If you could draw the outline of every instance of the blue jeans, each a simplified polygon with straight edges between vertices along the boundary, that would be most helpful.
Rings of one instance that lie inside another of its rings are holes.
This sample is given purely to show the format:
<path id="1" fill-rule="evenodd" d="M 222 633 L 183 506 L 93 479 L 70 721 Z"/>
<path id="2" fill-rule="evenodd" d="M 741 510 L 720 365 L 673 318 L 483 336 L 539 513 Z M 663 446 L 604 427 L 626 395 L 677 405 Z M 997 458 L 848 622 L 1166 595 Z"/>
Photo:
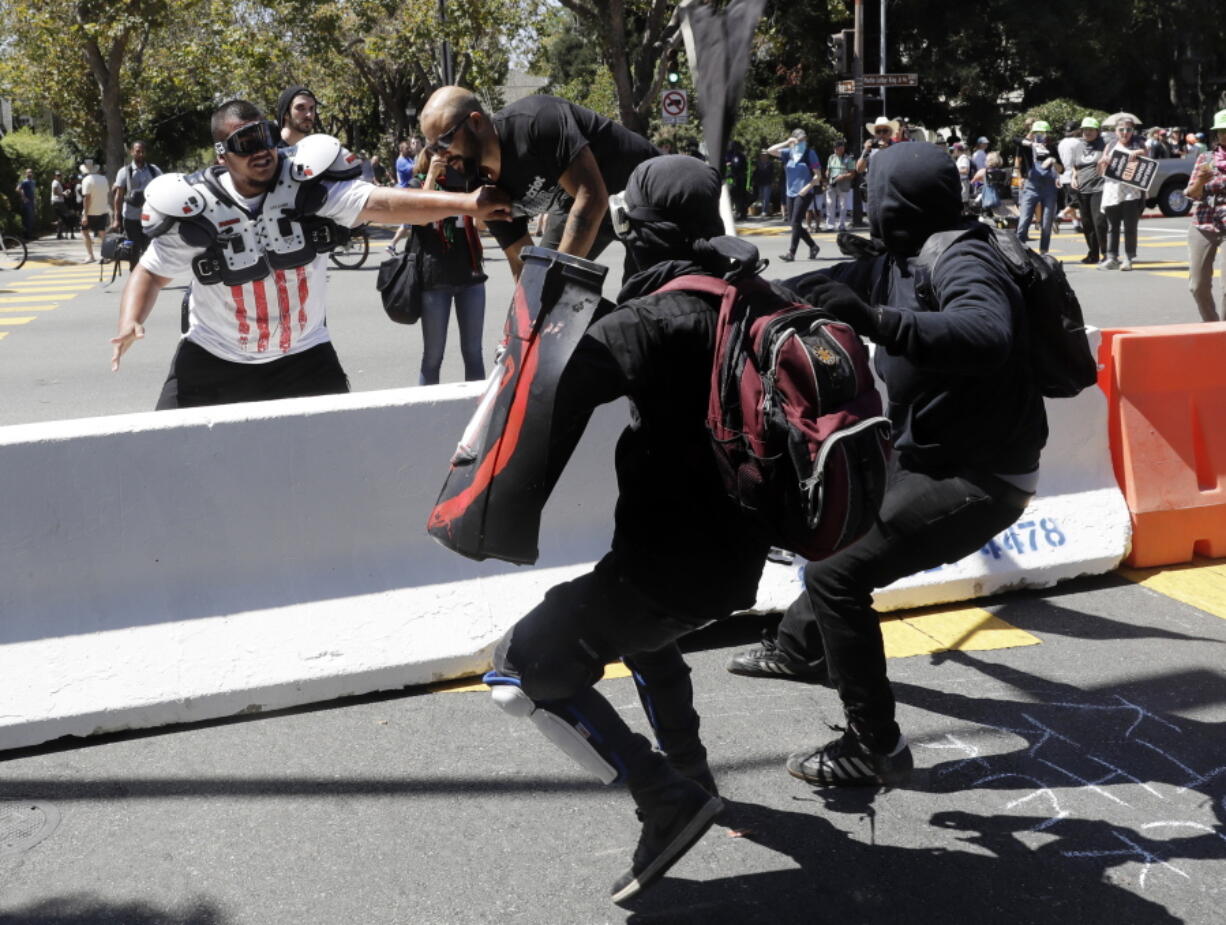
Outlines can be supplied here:
<path id="1" fill-rule="evenodd" d="M 1040 251 L 1045 252 L 1049 250 L 1052 229 L 1057 210 L 1057 192 L 1055 186 L 1037 188 L 1027 181 L 1022 190 L 1020 201 L 1020 214 L 1017 235 L 1023 242 L 1027 241 L 1030 224 L 1032 223 L 1037 205 L 1042 204 L 1043 209 L 1040 238 Z"/>
<path id="2" fill-rule="evenodd" d="M 762 210 L 761 214 L 764 218 L 770 214 L 773 197 L 773 187 L 769 185 L 760 186 L 758 191 Z"/>
<path id="3" fill-rule="evenodd" d="M 485 289 L 484 282 L 466 286 L 444 286 L 426 290 L 422 295 L 421 323 L 423 339 L 423 351 L 419 381 L 420 386 L 438 384 L 444 354 L 451 305 L 454 298 L 460 337 L 460 348 L 465 370 L 465 379 L 469 381 L 484 379 L 484 370 L 481 344 L 485 306 Z"/>

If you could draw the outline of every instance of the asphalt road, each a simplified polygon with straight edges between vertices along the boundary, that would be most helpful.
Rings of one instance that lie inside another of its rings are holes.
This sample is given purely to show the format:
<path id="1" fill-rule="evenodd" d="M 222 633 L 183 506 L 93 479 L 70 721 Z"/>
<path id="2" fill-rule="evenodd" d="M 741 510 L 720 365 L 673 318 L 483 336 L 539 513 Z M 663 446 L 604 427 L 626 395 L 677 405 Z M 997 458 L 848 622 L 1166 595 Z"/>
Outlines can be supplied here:
<path id="1" fill-rule="evenodd" d="M 80 241 L 57 242 L 53 239 L 35 242 L 27 265 L 15 273 L 0 273 L 0 385 L 5 399 L 0 406 L 0 425 L 152 410 L 179 336 L 180 283 L 164 292 L 148 322 L 146 339 L 129 350 L 119 373 L 111 374 L 109 361 L 123 280 L 97 282 L 97 267 L 81 266 L 85 251 Z M 1134 273 L 1100 272 L 1074 262 L 1084 254 L 1084 242 L 1069 230 L 1053 238 L 1053 252 L 1063 257 L 1089 323 L 1106 327 L 1196 322 L 1198 317 L 1186 287 L 1186 219 L 1147 219 L 1142 221 L 1140 259 Z M 382 313 L 374 283 L 386 236 L 376 241 L 370 260 L 360 269 L 330 271 L 329 325 L 339 354 L 355 391 L 415 386 L 421 355 L 420 329 L 391 324 Z M 742 225 L 771 263 L 766 275 L 781 278 L 841 260 L 831 234 L 818 234 L 821 252 L 817 261 L 800 260 L 790 265 L 779 260 L 789 241 L 778 221 Z M 512 292 L 510 270 L 491 240 L 486 238 L 488 280 L 484 343 L 488 361 L 499 338 Z M 443 367 L 443 381 L 456 381 L 463 376 L 454 327 Z M 614 297 L 620 281 L 621 248 L 607 250 L 604 260 L 612 268 L 604 293 Z M 85 287 L 69 290 L 55 287 L 69 285 Z"/>
<path id="2" fill-rule="evenodd" d="M 570 764 L 528 722 L 511 719 L 480 692 L 416 693 L 36 753 L 0 755 L 0 923 L 170 925 L 557 923 L 967 923 L 1136 925 L 1220 923 L 1226 888 L 1226 565 L 1180 573 L 1181 586 L 1210 588 L 1203 610 L 1117 576 L 1074 581 L 1049 592 L 1012 594 L 985 603 L 995 616 L 1034 638 L 1009 649 L 970 633 L 954 651 L 891 659 L 889 668 L 918 771 L 898 790 L 819 791 L 789 777 L 781 766 L 787 752 L 822 742 L 839 719 L 836 697 L 824 688 L 734 677 L 721 667 L 731 652 L 753 639 L 754 627 L 735 623 L 695 641 L 694 681 L 714 768 L 729 808 L 719 823 L 659 884 L 624 910 L 608 902 L 609 887 L 629 861 L 639 831 L 630 799 L 620 788 L 603 788 Z M 646 729 L 631 679 L 602 681 L 601 688 L 638 728 Z M 5 845 L 7 832 L 26 822 L 27 842 Z"/>

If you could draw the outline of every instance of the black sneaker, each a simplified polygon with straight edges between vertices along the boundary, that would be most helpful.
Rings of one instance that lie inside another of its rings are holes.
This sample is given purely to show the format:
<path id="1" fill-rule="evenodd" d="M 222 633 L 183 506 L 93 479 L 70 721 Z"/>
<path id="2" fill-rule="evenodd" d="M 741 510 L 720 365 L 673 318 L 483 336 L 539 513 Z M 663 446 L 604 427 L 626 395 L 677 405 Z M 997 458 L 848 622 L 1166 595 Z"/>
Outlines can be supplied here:
<path id="1" fill-rule="evenodd" d="M 829 679 L 824 659 L 817 666 L 792 657 L 780 650 L 771 635 L 764 635 L 761 646 L 733 656 L 725 667 L 731 673 L 744 676 L 786 679 L 810 683 L 824 683 Z"/>
<path id="2" fill-rule="evenodd" d="M 820 245 L 815 245 L 810 249 L 809 260 L 816 260 L 818 256 L 820 249 Z"/>
<path id="3" fill-rule="evenodd" d="M 818 786 L 871 786 L 897 784 L 906 779 L 913 768 L 913 759 L 906 737 L 900 735 L 898 743 L 890 753 L 884 754 L 869 750 L 849 726 L 842 736 L 812 751 L 794 753 L 787 759 L 786 768 L 792 776 Z"/>
<path id="4" fill-rule="evenodd" d="M 690 757 L 675 759 L 671 756 L 666 754 L 667 761 L 679 775 L 696 783 L 712 796 L 719 797 L 717 785 L 707 759 L 704 749 L 702 754 L 695 757 Z"/>
<path id="5" fill-rule="evenodd" d="M 614 902 L 621 903 L 637 895 L 665 874 L 708 830 L 725 806 L 720 799 L 709 794 L 693 781 L 682 779 L 669 787 L 653 805 L 636 810 L 644 825 L 630 868 L 612 884 L 611 897 Z"/>
<path id="6" fill-rule="evenodd" d="M 795 255 L 789 252 L 784 254 L 780 256 L 780 260 L 787 262 L 791 262 L 795 260 Z"/>

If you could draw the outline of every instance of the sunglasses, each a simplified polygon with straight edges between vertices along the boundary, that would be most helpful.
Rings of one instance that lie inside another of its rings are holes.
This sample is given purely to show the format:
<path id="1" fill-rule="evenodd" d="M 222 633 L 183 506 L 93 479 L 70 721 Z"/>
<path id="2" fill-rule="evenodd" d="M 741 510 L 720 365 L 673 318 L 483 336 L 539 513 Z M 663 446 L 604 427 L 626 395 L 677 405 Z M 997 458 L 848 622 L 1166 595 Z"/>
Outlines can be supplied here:
<path id="1" fill-rule="evenodd" d="M 223 141 L 213 143 L 217 155 L 229 153 L 245 157 L 274 147 L 275 143 L 270 126 L 265 120 L 245 124 L 232 133 Z"/>
<path id="2" fill-rule="evenodd" d="M 874 134 L 881 135 L 887 135 L 891 134 L 891 129 L 887 128 L 880 128 L 874 130 Z"/>
<path id="3" fill-rule="evenodd" d="M 451 129 L 439 135 L 435 141 L 429 147 L 430 153 L 436 153 L 449 150 L 455 139 L 456 134 L 465 124 L 472 115 L 471 111 L 458 121 Z"/>

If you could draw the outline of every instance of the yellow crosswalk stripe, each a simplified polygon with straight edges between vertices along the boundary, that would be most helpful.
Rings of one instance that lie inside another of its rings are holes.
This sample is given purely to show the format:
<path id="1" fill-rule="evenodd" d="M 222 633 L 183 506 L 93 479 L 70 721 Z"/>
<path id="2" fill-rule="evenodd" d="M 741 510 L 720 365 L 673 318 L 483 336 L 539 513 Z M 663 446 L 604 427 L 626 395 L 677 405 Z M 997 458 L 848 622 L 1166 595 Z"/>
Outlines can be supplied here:
<path id="1" fill-rule="evenodd" d="M 0 313 L 13 313 L 33 311 L 48 311 L 58 308 L 59 302 L 49 304 L 35 304 L 13 305 L 0 305 Z"/>
<path id="2" fill-rule="evenodd" d="M 984 609 L 972 606 L 928 608 L 888 615 L 881 623 L 887 658 L 900 658 L 952 650 L 977 651 L 1037 645 L 1042 641 L 1026 631 L 1016 628 Z"/>
<path id="3" fill-rule="evenodd" d="M 0 325 L 5 326 L 9 326 L 25 324 L 34 320 L 36 316 L 20 316 L 16 317 L 0 317 Z"/>
<path id="4" fill-rule="evenodd" d="M 1220 559 L 1212 560 L 1199 557 L 1191 563 L 1150 569 L 1118 569 L 1122 577 L 1169 597 L 1226 620 L 1226 560 Z"/>
<path id="5" fill-rule="evenodd" d="M 7 337 L 9 332 L 0 332 L 0 340 L 1 340 Z"/>
<path id="6" fill-rule="evenodd" d="M 33 293 L 29 294 L 8 296 L 0 296 L 0 304 L 7 304 L 24 301 L 26 302 L 62 300 L 65 296 L 58 294 L 42 294 Z"/>

